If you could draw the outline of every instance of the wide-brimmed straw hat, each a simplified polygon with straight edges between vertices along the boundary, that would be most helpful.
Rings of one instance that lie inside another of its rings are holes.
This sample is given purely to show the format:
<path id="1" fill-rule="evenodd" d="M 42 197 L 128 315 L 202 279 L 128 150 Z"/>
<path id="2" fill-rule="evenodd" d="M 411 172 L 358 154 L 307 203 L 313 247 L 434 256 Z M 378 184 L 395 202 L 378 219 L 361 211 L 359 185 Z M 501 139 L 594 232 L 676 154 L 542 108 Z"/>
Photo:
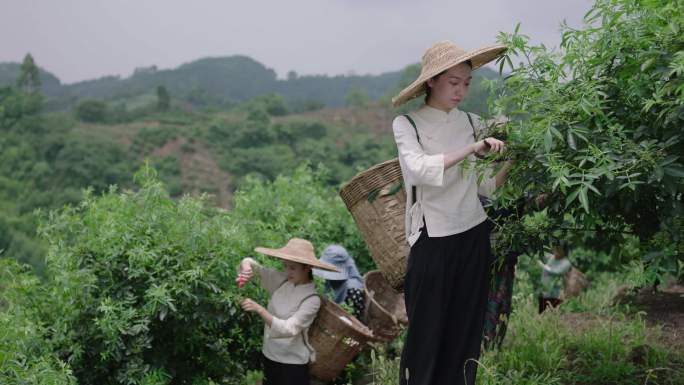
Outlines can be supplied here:
<path id="1" fill-rule="evenodd" d="M 415 81 L 396 95 L 392 100 L 394 107 L 398 106 L 409 100 L 419 96 L 426 92 L 426 81 L 452 67 L 464 62 L 470 60 L 473 70 L 478 68 L 496 59 L 506 51 L 506 46 L 498 44 L 484 47 L 471 51 L 467 51 L 459 47 L 450 41 L 442 41 L 435 44 L 426 51 L 422 58 L 420 75 Z"/>
<path id="2" fill-rule="evenodd" d="M 316 257 L 312 243 L 306 240 L 298 238 L 294 238 L 289 240 L 286 246 L 278 249 L 274 249 L 262 247 L 256 247 L 254 251 L 281 259 L 304 264 L 329 271 L 340 272 L 335 266 L 319 261 Z"/>

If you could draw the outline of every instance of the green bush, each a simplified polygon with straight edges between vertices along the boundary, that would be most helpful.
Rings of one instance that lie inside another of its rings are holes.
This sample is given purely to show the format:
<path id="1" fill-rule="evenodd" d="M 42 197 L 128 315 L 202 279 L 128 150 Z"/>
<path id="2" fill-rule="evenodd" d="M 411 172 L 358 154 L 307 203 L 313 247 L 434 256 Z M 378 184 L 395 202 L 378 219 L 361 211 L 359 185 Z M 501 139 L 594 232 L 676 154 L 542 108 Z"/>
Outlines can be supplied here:
<path id="1" fill-rule="evenodd" d="M 40 384 L 57 385 L 77 385 L 76 380 L 72 374 L 68 364 L 60 360 L 45 341 L 45 336 L 49 331 L 40 321 L 37 312 L 42 302 L 49 300 L 38 279 L 26 267 L 21 267 L 13 260 L 0 257 L 0 383 L 8 385 Z"/>
<path id="2" fill-rule="evenodd" d="M 211 380 L 223 384 L 237 384 L 248 369 L 258 369 L 263 321 L 240 311 L 238 299 L 247 295 L 265 304 L 268 296 L 254 284 L 239 292 L 234 282 L 237 263 L 258 245 L 278 247 L 294 236 L 310 239 L 320 252 L 329 242 L 343 243 L 356 256 L 362 269 L 370 267 L 368 255 L 349 214 L 334 191 L 324 187 L 321 174 L 304 167 L 297 169 L 292 177 L 279 177 L 271 184 L 252 179 L 235 196 L 235 208 L 226 215 L 208 207 L 204 201 L 188 197 L 173 201 L 149 168 L 137 174 L 140 190 L 119 192 L 114 188 L 99 197 L 88 192 L 78 206 L 52 213 L 41 228 L 41 235 L 50 245 L 47 261 L 46 297 L 51 300 L 40 308 L 44 323 L 48 325 L 50 346 L 72 369 L 80 383 L 117 384 L 171 383 L 187 384 Z M 269 266 L 279 266 L 275 260 L 257 257 Z"/>
<path id="3" fill-rule="evenodd" d="M 617 264 L 625 262 L 618 252 L 634 235 L 639 238 L 644 256 L 653 245 L 650 241 L 659 230 L 665 230 L 672 219 L 681 216 L 684 211 L 681 197 L 684 190 L 684 148 L 680 131 L 684 120 L 684 33 L 684 2 L 678 1 L 598 0 L 587 14 L 585 29 L 563 29 L 560 54 L 541 46 L 529 46 L 527 37 L 518 33 L 502 34 L 499 39 L 509 47 L 508 55 L 500 60 L 501 69 L 517 55 L 526 62 L 513 67 L 491 109 L 494 113 L 506 115 L 512 120 L 501 131 L 506 135 L 509 147 L 508 155 L 519 158 L 509 181 L 499 193 L 501 200 L 511 202 L 528 195 L 548 194 L 548 229 L 541 229 L 532 237 L 546 245 L 554 238 L 574 238 L 574 243 L 591 250 L 609 252 Z M 674 254 L 652 260 L 651 267 L 675 273 L 683 256 Z M 502 232 L 510 235 L 518 234 L 519 224 L 514 224 Z M 523 246 L 537 241 L 523 237 L 516 241 Z"/>
<path id="4" fill-rule="evenodd" d="M 77 117 L 81 120 L 85 122 L 96 123 L 102 123 L 106 121 L 108 112 L 107 103 L 97 100 L 86 100 L 79 103 L 76 107 L 75 112 Z"/>
<path id="5" fill-rule="evenodd" d="M 88 195 L 79 206 L 54 214 L 42 228 L 42 234 L 50 243 L 48 274 L 54 307 L 45 312 L 56 333 L 52 338 L 56 348 L 71 365 L 80 383 L 119 384 L 139 384 L 149 380 L 152 370 L 162 370 L 173 378 L 175 383 L 190 383 L 199 378 L 212 378 L 216 380 L 242 372 L 257 358 L 260 330 L 257 323 L 239 309 L 233 280 L 239 256 L 245 254 L 247 245 L 240 245 L 238 230 L 223 216 L 218 216 L 201 201 L 189 198 L 174 202 L 148 170 L 139 176 L 143 188 L 136 192 L 119 193 L 114 189 L 100 197 Z"/>
<path id="6" fill-rule="evenodd" d="M 285 243 L 290 237 L 299 237 L 311 240 L 320 254 L 329 243 L 340 243 L 349 250 L 356 260 L 360 271 L 365 272 L 375 267 L 350 215 L 336 190 L 325 186 L 325 181 L 328 177 L 326 169 L 313 172 L 308 166 L 301 166 L 295 169 L 292 176 L 280 176 L 270 183 L 253 178 L 248 178 L 243 186 L 236 193 L 234 197 L 235 206 L 230 215 L 245 227 L 251 229 L 251 244 L 266 244 L 274 246 Z"/>

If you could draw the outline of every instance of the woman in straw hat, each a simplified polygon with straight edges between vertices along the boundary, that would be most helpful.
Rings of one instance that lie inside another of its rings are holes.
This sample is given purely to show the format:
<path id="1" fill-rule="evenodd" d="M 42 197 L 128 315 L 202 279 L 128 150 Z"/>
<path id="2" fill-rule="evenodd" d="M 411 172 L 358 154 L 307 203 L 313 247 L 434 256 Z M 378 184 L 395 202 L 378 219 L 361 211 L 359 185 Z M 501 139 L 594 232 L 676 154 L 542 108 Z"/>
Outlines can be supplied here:
<path id="1" fill-rule="evenodd" d="M 265 323 L 263 345 L 262 349 L 264 366 L 264 385 L 306 385 L 310 383 L 308 363 L 315 360 L 315 352 L 308 342 L 307 331 L 314 320 L 321 305 L 320 299 L 316 293 L 311 267 L 337 272 L 334 266 L 321 262 L 315 256 L 313 245 L 307 240 L 292 238 L 284 248 L 276 249 L 257 247 L 255 251 L 284 260 L 284 272 L 263 267 L 251 258 L 242 259 L 237 280 L 239 285 L 251 279 L 256 271 L 260 279 L 260 284 L 271 296 L 266 309 L 248 297 L 240 303 L 243 310 L 258 314 Z"/>
<path id="2" fill-rule="evenodd" d="M 488 152 L 503 152 L 505 143 L 494 138 L 475 139 L 483 125 L 480 118 L 456 108 L 467 95 L 472 71 L 500 56 L 507 49 L 499 44 L 466 52 L 450 41 L 442 41 L 428 49 L 422 59 L 422 68 L 419 77 L 392 100 L 395 106 L 425 94 L 425 105 L 406 115 L 398 116 L 393 122 L 393 129 L 407 194 L 406 237 L 411 246 L 404 286 L 409 326 L 401 359 L 400 383 L 421 385 L 436 384 L 474 384 L 482 337 L 484 315 L 488 292 L 490 257 L 491 253 L 487 217 L 477 195 L 489 196 L 505 180 L 509 164 L 494 175 L 487 175 L 482 181 L 473 169 L 464 166 L 463 161 L 474 161 Z"/>

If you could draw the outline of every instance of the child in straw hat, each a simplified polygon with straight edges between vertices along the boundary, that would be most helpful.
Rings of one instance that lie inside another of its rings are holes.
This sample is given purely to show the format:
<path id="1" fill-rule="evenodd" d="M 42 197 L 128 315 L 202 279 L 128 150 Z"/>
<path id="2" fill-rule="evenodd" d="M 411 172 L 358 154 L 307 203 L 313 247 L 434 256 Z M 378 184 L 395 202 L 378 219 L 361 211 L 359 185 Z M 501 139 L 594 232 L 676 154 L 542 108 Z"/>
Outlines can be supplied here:
<path id="1" fill-rule="evenodd" d="M 448 40 L 431 46 L 423 56 L 421 73 L 415 81 L 392 99 L 395 106 L 425 94 L 425 102 L 419 109 L 393 119 L 393 130 L 407 195 L 406 222 L 406 238 L 411 246 L 404 286 L 409 325 L 400 364 L 400 384 L 474 384 L 482 337 L 485 310 L 488 296 L 490 259 L 491 253 L 487 217 L 477 194 L 487 197 L 505 181 L 510 164 L 506 164 L 496 175 L 487 175 L 480 184 L 477 172 L 462 165 L 464 160 L 474 161 L 488 152 L 503 152 L 505 143 L 494 138 L 476 139 L 483 125 L 478 116 L 459 110 L 458 106 L 467 95 L 472 71 L 500 56 L 507 49 L 499 44 L 467 52 Z"/>
<path id="2" fill-rule="evenodd" d="M 315 352 L 308 342 L 307 331 L 314 320 L 321 305 L 320 299 L 316 293 L 311 267 L 337 272 L 334 266 L 321 262 L 315 256 L 313 245 L 307 240 L 295 238 L 289 241 L 285 247 L 278 249 L 256 247 L 255 251 L 284 260 L 284 272 L 263 267 L 251 258 L 242 259 L 237 280 L 239 285 L 251 279 L 255 272 L 259 276 L 261 285 L 271 296 L 266 308 L 249 298 L 242 300 L 241 305 L 244 311 L 256 313 L 262 318 L 265 324 L 262 350 L 264 365 L 264 385 L 306 385 L 310 383 L 308 363 L 315 360 Z"/>

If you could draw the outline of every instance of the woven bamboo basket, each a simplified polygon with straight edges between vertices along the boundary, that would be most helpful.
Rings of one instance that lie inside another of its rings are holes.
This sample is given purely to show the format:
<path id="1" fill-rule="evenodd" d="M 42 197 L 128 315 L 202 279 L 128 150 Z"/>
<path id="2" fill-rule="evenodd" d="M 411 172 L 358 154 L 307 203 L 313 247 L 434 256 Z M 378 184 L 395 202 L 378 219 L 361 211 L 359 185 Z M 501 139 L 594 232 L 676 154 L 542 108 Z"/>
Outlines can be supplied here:
<path id="1" fill-rule="evenodd" d="M 579 270 L 574 267 L 573 266 L 564 278 L 564 288 L 563 290 L 564 298 L 570 298 L 575 297 L 581 294 L 581 292 L 589 286 L 589 282 L 585 275 Z"/>
<path id="2" fill-rule="evenodd" d="M 316 318 L 308 331 L 309 342 L 316 352 L 316 361 L 310 364 L 310 372 L 312 376 L 324 381 L 329 381 L 339 376 L 347 365 L 368 343 L 375 340 L 370 330 L 354 317 L 350 315 L 335 303 L 326 299 L 322 299 L 321 307 Z"/>
<path id="3" fill-rule="evenodd" d="M 340 191 L 340 195 L 351 213 L 368 247 L 375 264 L 392 287 L 400 291 L 403 286 L 409 247 L 405 237 L 405 217 L 406 195 L 399 163 L 396 158 L 372 167 L 356 176 L 343 186 Z"/>
<path id="4" fill-rule="evenodd" d="M 364 287 L 366 295 L 366 305 L 364 317 L 368 326 L 371 330 L 376 338 L 384 342 L 390 342 L 395 339 L 408 323 L 404 298 L 403 294 L 396 291 L 392 288 L 384 277 L 377 269 L 367 273 L 364 277 Z"/>

